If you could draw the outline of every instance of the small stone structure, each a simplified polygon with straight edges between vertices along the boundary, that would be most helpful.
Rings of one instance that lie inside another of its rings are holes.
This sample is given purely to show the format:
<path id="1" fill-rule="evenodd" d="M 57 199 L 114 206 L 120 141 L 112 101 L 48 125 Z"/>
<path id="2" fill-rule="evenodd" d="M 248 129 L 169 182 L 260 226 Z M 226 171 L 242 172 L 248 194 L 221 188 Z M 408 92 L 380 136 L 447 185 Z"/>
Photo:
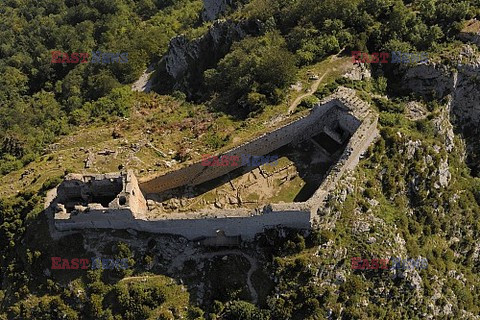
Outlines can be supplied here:
<path id="1" fill-rule="evenodd" d="M 102 225 L 114 227 L 123 221 L 130 220 L 134 215 L 144 214 L 147 210 L 146 202 L 140 189 L 136 178 L 133 172 L 129 171 L 125 173 L 80 175 L 82 174 L 69 174 L 61 184 L 54 190 L 54 194 L 49 196 L 55 198 L 51 205 L 54 210 L 54 217 L 56 225 L 61 226 L 65 226 L 68 230 L 68 225 L 74 224 L 75 228 L 94 228 L 99 227 L 98 222 Z M 109 221 L 106 225 L 102 222 Z"/>
<path id="2" fill-rule="evenodd" d="M 355 167 L 361 155 L 369 146 L 377 135 L 377 116 L 371 113 L 368 105 L 356 97 L 352 89 L 340 88 L 337 92 L 312 109 L 309 114 L 284 126 L 224 153 L 230 156 L 245 154 L 260 156 L 265 155 L 287 144 L 308 139 L 317 140 L 319 134 L 333 142 L 347 144 L 338 162 L 331 167 L 326 178 L 315 193 L 305 202 L 281 204 L 270 204 L 252 211 L 244 208 L 234 209 L 207 209 L 199 212 L 177 213 L 172 217 L 159 217 L 151 214 L 147 207 L 146 196 L 184 185 L 196 185 L 224 175 L 237 168 L 233 167 L 205 167 L 198 163 L 194 163 L 186 167 L 139 184 L 132 173 L 96 175 L 69 175 L 64 182 L 51 192 L 50 199 L 56 198 L 50 203 L 48 200 L 46 206 L 54 210 L 54 225 L 57 230 L 64 231 L 88 228 L 117 229 L 131 229 L 148 232 L 181 235 L 191 240 L 211 238 L 205 242 L 211 245 L 221 245 L 241 236 L 242 240 L 251 240 L 265 229 L 280 226 L 299 229 L 310 229 L 317 221 L 323 202 L 345 172 Z"/>

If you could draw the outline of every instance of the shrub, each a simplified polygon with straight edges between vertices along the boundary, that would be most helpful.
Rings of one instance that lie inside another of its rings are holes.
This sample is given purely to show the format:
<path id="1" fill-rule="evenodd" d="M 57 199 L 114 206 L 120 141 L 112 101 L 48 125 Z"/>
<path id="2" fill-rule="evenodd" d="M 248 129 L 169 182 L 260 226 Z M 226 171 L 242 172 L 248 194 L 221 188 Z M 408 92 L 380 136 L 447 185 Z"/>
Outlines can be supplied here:
<path id="1" fill-rule="evenodd" d="M 390 100 L 382 98 L 374 98 L 373 101 L 378 108 L 381 112 L 399 113 L 403 113 L 405 109 L 405 107 L 403 103 L 397 103 L 393 102 Z"/>
<path id="2" fill-rule="evenodd" d="M 268 312 L 264 310 L 260 310 L 254 305 L 250 303 L 243 301 L 234 301 L 225 308 L 222 319 L 227 320 L 266 320 L 270 319 Z"/>
<path id="3" fill-rule="evenodd" d="M 320 102 L 320 100 L 315 96 L 309 96 L 303 99 L 302 100 L 299 106 L 303 108 L 311 109 L 312 108 Z"/>
<path id="4" fill-rule="evenodd" d="M 218 149 L 224 146 L 228 140 L 228 138 L 226 138 L 222 139 L 217 133 L 213 132 L 208 132 L 204 138 L 205 143 L 209 148 L 214 149 Z"/>

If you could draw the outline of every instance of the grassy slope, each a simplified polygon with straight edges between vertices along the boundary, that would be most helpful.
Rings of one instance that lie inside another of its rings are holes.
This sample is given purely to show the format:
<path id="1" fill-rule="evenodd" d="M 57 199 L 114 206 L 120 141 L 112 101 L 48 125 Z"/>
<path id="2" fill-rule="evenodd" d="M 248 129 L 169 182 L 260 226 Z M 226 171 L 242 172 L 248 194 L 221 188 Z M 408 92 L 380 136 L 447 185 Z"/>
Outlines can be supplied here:
<path id="1" fill-rule="evenodd" d="M 118 171 L 118 166 L 123 165 L 134 170 L 140 176 L 147 176 L 149 168 L 154 175 L 172 170 L 163 165 L 162 160 L 170 161 L 176 154 L 169 154 L 169 151 L 178 152 L 183 146 L 194 162 L 200 160 L 202 154 L 224 151 L 280 126 L 308 112 L 304 111 L 287 118 L 288 101 L 292 101 L 301 93 L 291 90 L 283 103 L 277 106 L 269 106 L 257 117 L 244 121 L 237 120 L 225 114 L 211 113 L 203 106 L 179 102 L 169 97 L 152 94 L 136 93 L 133 111 L 129 119 L 120 119 L 112 123 L 99 125 L 94 124 L 80 129 L 72 135 L 60 138 L 53 151 L 46 152 L 44 156 L 21 169 L 0 177 L 0 185 L 6 186 L 0 190 L 0 197 L 13 196 L 17 191 L 38 190 L 47 179 L 63 175 L 65 171 L 82 173 L 91 172 L 100 173 Z M 343 72 L 348 65 L 350 58 L 341 58 L 330 65 L 323 62 L 300 70 L 298 76 L 304 87 L 309 87 L 307 70 L 312 70 L 319 74 L 330 71 L 322 82 L 326 83 Z M 227 140 L 224 146 L 217 150 L 207 145 L 207 137 L 209 132 Z M 87 158 L 89 149 L 95 156 L 95 165 L 89 169 L 84 169 L 84 162 Z M 96 153 L 105 150 L 117 151 L 116 155 L 101 156 Z M 111 135 L 115 129 L 122 134 L 122 138 L 114 139 Z M 153 148 L 149 147 L 148 142 L 164 153 L 165 158 Z M 33 171 L 22 179 L 22 173 Z"/>

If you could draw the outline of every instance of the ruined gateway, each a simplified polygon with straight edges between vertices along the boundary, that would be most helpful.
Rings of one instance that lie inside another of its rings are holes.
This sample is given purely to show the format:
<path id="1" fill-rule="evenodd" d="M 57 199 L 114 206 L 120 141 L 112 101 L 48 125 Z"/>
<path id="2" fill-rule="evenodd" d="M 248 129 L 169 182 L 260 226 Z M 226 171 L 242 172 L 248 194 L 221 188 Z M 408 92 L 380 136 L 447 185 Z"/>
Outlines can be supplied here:
<path id="1" fill-rule="evenodd" d="M 311 140 L 317 151 L 334 160 L 315 189 L 304 201 L 276 204 L 269 204 L 252 209 L 240 206 L 234 209 L 218 208 L 211 208 L 190 212 L 177 212 L 161 216 L 155 209 L 155 200 L 158 195 L 178 187 L 195 186 L 228 175 L 239 167 L 205 167 L 199 162 L 155 178 L 138 182 L 132 171 L 109 174 L 68 175 L 60 185 L 49 192 L 46 203 L 47 213 L 52 219 L 56 232 L 85 229 L 129 229 L 154 233 L 181 235 L 190 240 L 219 236 L 226 241 L 234 238 L 249 241 L 265 229 L 279 226 L 300 229 L 309 229 L 315 224 L 327 195 L 332 191 L 338 181 L 346 171 L 354 168 L 358 162 L 361 155 L 377 136 L 377 118 L 368 105 L 356 97 L 353 90 L 342 88 L 313 108 L 309 114 L 301 118 L 230 150 L 222 155 L 235 156 L 245 154 L 263 156 L 287 145 Z M 338 149 L 331 150 L 332 145 Z M 322 145 L 325 140 L 328 144 Z"/>

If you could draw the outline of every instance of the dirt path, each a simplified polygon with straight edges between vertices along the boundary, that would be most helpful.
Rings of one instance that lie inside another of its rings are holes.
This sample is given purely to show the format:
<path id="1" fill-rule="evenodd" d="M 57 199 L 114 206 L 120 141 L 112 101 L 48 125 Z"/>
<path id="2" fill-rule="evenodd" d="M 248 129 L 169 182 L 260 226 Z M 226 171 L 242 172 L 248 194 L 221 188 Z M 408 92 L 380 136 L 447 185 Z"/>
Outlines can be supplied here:
<path id="1" fill-rule="evenodd" d="M 124 281 L 136 279 L 145 279 L 150 278 L 161 277 L 161 275 L 143 275 L 145 276 L 140 276 L 126 277 L 120 280 L 120 281 Z"/>
<path id="2" fill-rule="evenodd" d="M 258 301 L 258 294 L 253 285 L 251 279 L 251 277 L 258 268 L 258 264 L 256 260 L 250 256 L 238 250 L 224 250 L 222 251 L 192 255 L 184 255 L 182 254 L 173 260 L 168 272 L 173 273 L 176 268 L 181 268 L 186 259 L 196 261 L 204 259 L 209 259 L 213 258 L 217 256 L 236 255 L 242 256 L 247 259 L 250 264 L 250 268 L 247 273 L 247 285 L 251 294 L 252 302 L 256 304 Z"/>
<path id="3" fill-rule="evenodd" d="M 154 70 L 154 64 L 151 64 L 143 73 L 138 80 L 134 83 L 133 82 L 132 89 L 133 91 L 146 92 L 150 92 L 152 83 L 151 82 L 150 77 Z"/>
<path id="4" fill-rule="evenodd" d="M 330 71 L 327 71 L 317 80 L 312 84 L 308 92 L 299 96 L 293 101 L 288 110 L 288 115 L 293 114 L 296 108 L 305 97 L 312 96 L 317 90 L 320 84 L 323 79 L 329 72 Z"/>
<path id="5" fill-rule="evenodd" d="M 296 98 L 291 104 L 288 110 L 288 115 L 290 115 L 294 113 L 296 108 L 305 97 L 312 96 L 317 90 L 321 82 L 324 78 L 330 71 L 331 70 L 328 70 L 317 80 L 312 84 L 308 92 Z M 330 62 L 333 62 L 339 59 L 339 55 L 343 52 L 345 48 L 344 47 L 341 51 L 336 54 L 330 57 Z M 331 69 L 336 71 L 336 68 Z"/>

